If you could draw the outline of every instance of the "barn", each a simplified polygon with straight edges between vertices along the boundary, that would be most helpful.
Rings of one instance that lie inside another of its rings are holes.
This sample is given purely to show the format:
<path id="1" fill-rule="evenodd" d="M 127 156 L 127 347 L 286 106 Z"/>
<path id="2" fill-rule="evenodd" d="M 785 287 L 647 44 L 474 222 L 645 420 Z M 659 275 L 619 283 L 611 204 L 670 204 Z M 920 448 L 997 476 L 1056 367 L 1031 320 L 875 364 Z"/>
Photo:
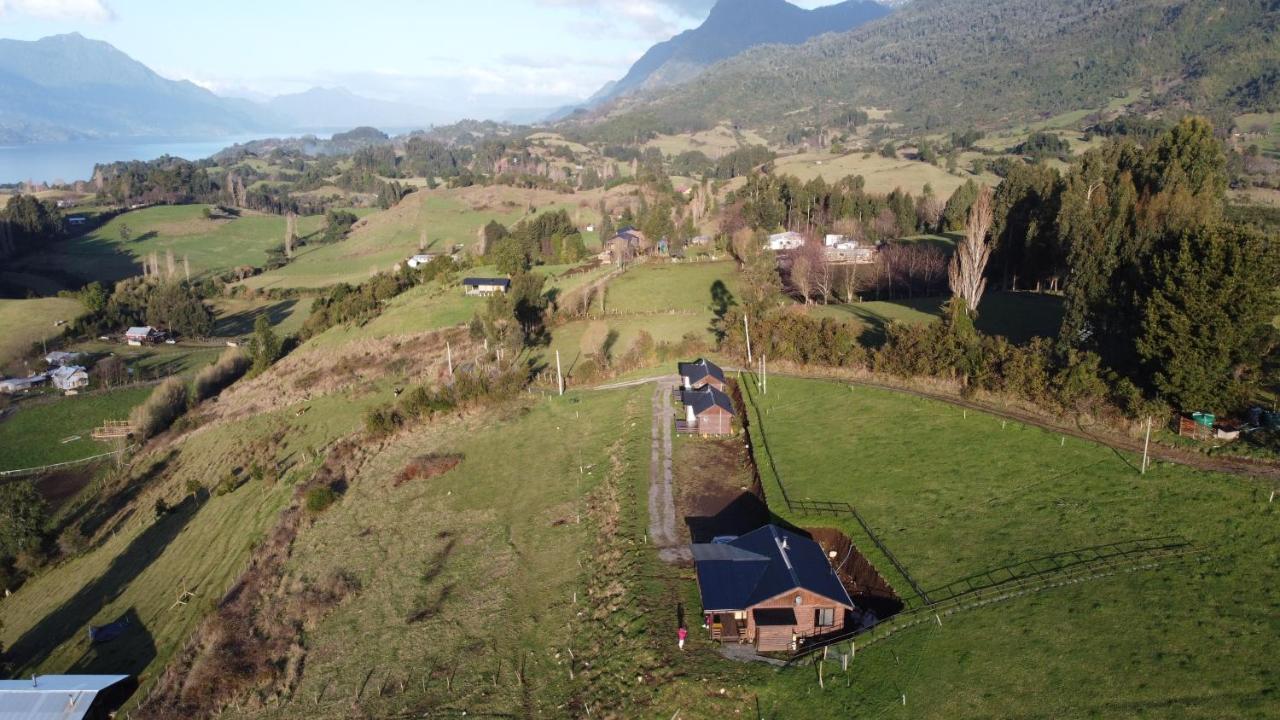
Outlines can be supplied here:
<path id="1" fill-rule="evenodd" d="M 726 541 L 692 545 L 705 625 L 713 640 L 751 644 L 763 652 L 783 652 L 795 649 L 802 639 L 835 633 L 843 629 L 856 608 L 819 544 L 807 537 L 774 525 L 767 525 L 747 534 Z"/>

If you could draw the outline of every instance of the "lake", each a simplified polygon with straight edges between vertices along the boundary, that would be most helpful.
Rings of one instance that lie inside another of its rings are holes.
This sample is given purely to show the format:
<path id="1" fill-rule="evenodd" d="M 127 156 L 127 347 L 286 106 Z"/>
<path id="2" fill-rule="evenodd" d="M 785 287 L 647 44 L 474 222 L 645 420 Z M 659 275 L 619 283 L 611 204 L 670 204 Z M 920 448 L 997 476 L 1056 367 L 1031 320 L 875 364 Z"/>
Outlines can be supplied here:
<path id="1" fill-rule="evenodd" d="M 190 160 L 197 160 L 207 158 L 234 144 L 263 138 L 295 136 L 299 133 L 260 133 L 251 135 L 218 137 L 212 140 L 145 138 L 6 146 L 0 147 L 0 183 L 12 183 L 30 180 L 39 182 L 90 180 L 96 164 L 129 160 L 151 160 L 167 154 Z"/>

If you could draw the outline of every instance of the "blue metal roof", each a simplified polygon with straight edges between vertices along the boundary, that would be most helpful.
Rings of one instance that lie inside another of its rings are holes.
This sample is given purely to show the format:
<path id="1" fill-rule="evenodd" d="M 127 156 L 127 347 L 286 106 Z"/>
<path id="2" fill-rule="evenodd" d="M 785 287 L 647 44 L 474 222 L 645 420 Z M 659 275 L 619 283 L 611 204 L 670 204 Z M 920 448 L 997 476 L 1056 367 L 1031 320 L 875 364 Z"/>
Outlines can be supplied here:
<path id="1" fill-rule="evenodd" d="M 690 363 L 678 363 L 678 372 L 682 378 L 687 377 L 694 386 L 709 377 L 715 378 L 723 384 L 726 380 L 723 370 L 713 363 L 705 359 Z"/>
<path id="2" fill-rule="evenodd" d="M 462 284 L 465 286 L 494 286 L 509 287 L 511 283 L 510 279 L 502 278 L 478 278 L 470 277 L 464 279 Z"/>
<path id="3" fill-rule="evenodd" d="M 683 403 L 693 408 L 695 414 L 699 415 L 713 407 L 720 407 L 731 415 L 735 415 L 731 399 L 723 392 L 707 384 L 703 388 L 682 391 L 681 398 Z"/>
<path id="4" fill-rule="evenodd" d="M 30 679 L 0 681 L 0 718 L 7 720 L 79 720 L 86 715 L 101 692 L 130 678 L 126 675 L 45 675 Z"/>
<path id="5" fill-rule="evenodd" d="M 852 608 L 853 603 L 819 545 L 811 539 L 773 525 L 767 525 L 726 544 L 694 544 L 693 551 L 704 611 L 743 611 L 767 600 L 798 589 L 806 590 Z"/>

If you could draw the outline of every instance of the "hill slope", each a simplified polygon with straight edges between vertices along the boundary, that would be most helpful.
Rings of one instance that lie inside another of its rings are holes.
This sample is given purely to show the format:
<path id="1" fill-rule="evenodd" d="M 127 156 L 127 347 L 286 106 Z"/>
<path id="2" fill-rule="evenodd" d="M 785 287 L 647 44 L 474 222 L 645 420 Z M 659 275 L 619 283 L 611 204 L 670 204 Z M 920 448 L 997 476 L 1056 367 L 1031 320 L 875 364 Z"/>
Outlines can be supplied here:
<path id="1" fill-rule="evenodd" d="M 813 10 L 805 10 L 782 0 L 720 0 L 702 25 L 655 46 L 645 53 L 622 79 L 608 84 L 592 98 L 592 102 L 604 101 L 641 89 L 668 86 L 690 80 L 715 63 L 732 57 L 752 47 L 767 44 L 797 44 L 823 33 L 844 32 L 887 14 L 890 9 L 870 0 L 852 0 Z"/>
<path id="2" fill-rule="evenodd" d="M 224 99 L 189 82 L 167 80 L 109 44 L 73 33 L 29 41 L 0 39 L 0 142 L 14 143 L 131 135 L 176 136 L 217 135 L 259 129 L 271 123 L 266 112 L 245 101 Z"/>
<path id="3" fill-rule="evenodd" d="M 940 128 L 1000 122 L 1083 108 L 1096 108 L 1134 88 L 1146 89 L 1154 106 L 1211 111 L 1280 106 L 1280 6 L 1269 0 L 1240 0 L 1230 3 L 1196 0 L 916 0 L 887 17 L 846 33 L 822 36 L 799 46 L 768 46 L 749 50 L 681 86 L 644 92 L 620 109 L 622 114 L 667 128 L 701 127 L 723 119 L 760 126 L 781 124 L 787 115 L 814 107 L 824 123 L 849 106 L 892 108 L 910 128 Z"/>

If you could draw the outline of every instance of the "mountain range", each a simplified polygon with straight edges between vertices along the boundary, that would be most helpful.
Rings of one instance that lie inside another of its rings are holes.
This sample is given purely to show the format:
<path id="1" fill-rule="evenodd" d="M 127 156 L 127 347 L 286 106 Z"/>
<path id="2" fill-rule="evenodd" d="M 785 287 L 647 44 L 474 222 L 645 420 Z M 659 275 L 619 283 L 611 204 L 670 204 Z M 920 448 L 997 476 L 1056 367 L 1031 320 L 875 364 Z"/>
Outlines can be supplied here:
<path id="1" fill-rule="evenodd" d="M 811 10 L 803 9 L 782 0 L 719 0 L 703 23 L 651 48 L 633 65 L 625 76 L 604 86 L 587 103 L 598 103 L 639 90 L 675 85 L 693 79 L 709 67 L 759 45 L 774 44 L 794 45 L 826 33 L 845 32 L 888 14 L 891 10 L 883 4 L 867 0 L 851 0 Z"/>
<path id="2" fill-rule="evenodd" d="M 1145 111 L 1200 112 L 1216 116 L 1280 107 L 1280 1 L 1267 0 L 913 0 L 883 18 L 842 33 L 826 34 L 797 45 L 754 46 L 679 85 L 642 89 L 585 119 L 592 123 L 605 114 L 604 133 L 611 122 L 627 138 L 644 129 L 668 132 L 704 127 L 724 120 L 759 128 L 828 122 L 852 108 L 874 107 L 894 112 L 894 120 L 921 132 L 968 126 L 1000 126 L 1067 112 L 1108 107 L 1121 98 L 1139 98 Z"/>
<path id="3" fill-rule="evenodd" d="M 132 137 L 216 137 L 247 133 L 350 128 L 361 124 L 392 128 L 423 127 L 441 119 L 426 108 L 362 97 L 341 88 L 316 88 L 300 93 L 278 96 L 261 103 L 245 99 L 222 97 L 188 81 L 168 80 L 109 44 L 73 33 L 28 41 L 0 39 L 0 145 Z"/>

